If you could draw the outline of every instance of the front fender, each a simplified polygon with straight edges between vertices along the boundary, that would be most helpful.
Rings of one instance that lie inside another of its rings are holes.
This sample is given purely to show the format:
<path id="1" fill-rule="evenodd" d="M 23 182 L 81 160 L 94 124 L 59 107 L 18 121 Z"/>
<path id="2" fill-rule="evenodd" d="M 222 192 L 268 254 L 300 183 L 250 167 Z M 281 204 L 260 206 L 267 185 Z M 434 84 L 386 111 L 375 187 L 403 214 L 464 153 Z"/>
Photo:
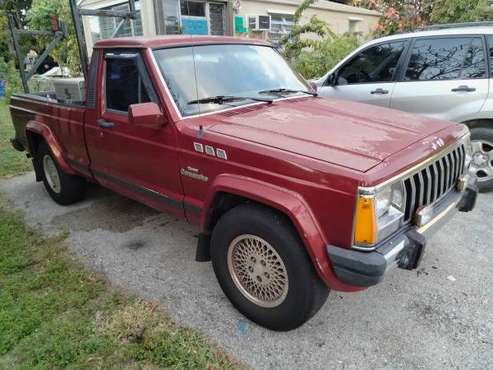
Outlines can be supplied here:
<path id="1" fill-rule="evenodd" d="M 324 236 L 323 232 L 309 206 L 300 194 L 278 186 L 251 178 L 232 174 L 224 174 L 216 177 L 207 196 L 204 210 L 211 209 L 216 195 L 220 193 L 227 193 L 243 197 L 276 209 L 286 215 L 291 220 L 297 231 L 319 276 L 330 288 L 341 291 L 357 291 L 363 289 L 357 287 L 344 284 L 339 281 L 333 272 L 326 250 L 327 241 Z M 201 224 L 202 230 L 206 230 L 208 219 L 208 211 L 201 213 Z"/>
<path id="2" fill-rule="evenodd" d="M 74 175 L 75 173 L 64 158 L 64 151 L 62 146 L 53 133 L 49 126 L 46 125 L 46 124 L 35 121 L 29 121 L 26 125 L 26 136 L 28 140 L 29 151 L 34 157 L 35 153 L 35 149 L 31 133 L 33 133 L 42 137 L 48 146 L 57 163 L 62 170 L 66 173 Z"/>

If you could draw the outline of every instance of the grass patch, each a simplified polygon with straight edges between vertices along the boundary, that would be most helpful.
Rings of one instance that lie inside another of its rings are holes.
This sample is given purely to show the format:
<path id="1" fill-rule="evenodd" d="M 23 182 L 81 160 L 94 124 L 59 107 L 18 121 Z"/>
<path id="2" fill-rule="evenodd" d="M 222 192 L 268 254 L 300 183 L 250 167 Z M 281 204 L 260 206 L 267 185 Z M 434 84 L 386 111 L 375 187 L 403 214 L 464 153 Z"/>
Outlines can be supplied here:
<path id="1" fill-rule="evenodd" d="M 191 330 L 177 326 L 157 309 L 157 305 L 123 295 L 110 289 L 103 280 L 81 268 L 67 253 L 62 238 L 45 238 L 25 225 L 21 218 L 7 209 L 5 203 L 0 203 L 0 369 L 107 368 L 128 368 L 225 369 L 237 367 L 226 355 L 214 348 L 202 337 Z"/>
<path id="2" fill-rule="evenodd" d="M 6 98 L 0 98 L 0 177 L 14 175 L 31 170 L 31 161 L 27 159 L 25 153 L 14 150 L 10 144 L 9 140 L 14 137 L 14 129 L 12 125 L 8 104 Z"/>

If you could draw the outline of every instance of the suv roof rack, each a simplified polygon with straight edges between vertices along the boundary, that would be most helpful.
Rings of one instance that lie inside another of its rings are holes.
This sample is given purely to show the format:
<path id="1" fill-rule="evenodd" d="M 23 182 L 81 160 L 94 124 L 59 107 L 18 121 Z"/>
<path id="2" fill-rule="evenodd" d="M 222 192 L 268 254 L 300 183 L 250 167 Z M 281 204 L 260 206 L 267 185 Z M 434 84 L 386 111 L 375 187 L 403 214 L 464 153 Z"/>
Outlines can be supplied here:
<path id="1" fill-rule="evenodd" d="M 477 27 L 484 27 L 488 26 L 493 27 L 493 21 L 479 21 L 477 22 L 453 23 L 443 24 L 438 24 L 426 26 L 416 29 L 419 31 L 435 30 L 448 29 L 458 28 Z"/>

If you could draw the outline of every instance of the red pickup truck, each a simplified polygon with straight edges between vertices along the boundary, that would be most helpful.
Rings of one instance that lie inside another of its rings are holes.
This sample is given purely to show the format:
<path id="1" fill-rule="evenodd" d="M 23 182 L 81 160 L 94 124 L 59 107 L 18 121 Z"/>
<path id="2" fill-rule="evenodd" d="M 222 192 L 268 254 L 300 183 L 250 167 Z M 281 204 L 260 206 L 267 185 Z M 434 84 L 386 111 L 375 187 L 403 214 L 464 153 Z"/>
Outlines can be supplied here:
<path id="1" fill-rule="evenodd" d="M 293 71 L 277 51 L 267 44 L 253 40 L 219 37 L 174 37 L 113 39 L 98 42 L 93 51 L 84 104 L 62 102 L 54 93 L 14 95 L 10 107 L 16 133 L 12 145 L 32 157 L 37 181 L 43 181 L 49 195 L 58 203 L 67 205 L 83 199 L 86 182 L 94 182 L 161 211 L 169 212 L 199 226 L 201 230 L 197 248 L 197 261 L 211 260 L 220 285 L 235 307 L 253 321 L 275 330 L 289 330 L 300 326 L 316 313 L 325 302 L 330 289 L 348 292 L 362 290 L 379 283 L 392 268 L 414 269 L 418 266 L 428 239 L 456 210 L 469 211 L 474 207 L 477 190 L 474 179 L 467 174 L 471 151 L 469 130 L 464 126 L 363 104 L 319 98 L 306 81 Z"/>

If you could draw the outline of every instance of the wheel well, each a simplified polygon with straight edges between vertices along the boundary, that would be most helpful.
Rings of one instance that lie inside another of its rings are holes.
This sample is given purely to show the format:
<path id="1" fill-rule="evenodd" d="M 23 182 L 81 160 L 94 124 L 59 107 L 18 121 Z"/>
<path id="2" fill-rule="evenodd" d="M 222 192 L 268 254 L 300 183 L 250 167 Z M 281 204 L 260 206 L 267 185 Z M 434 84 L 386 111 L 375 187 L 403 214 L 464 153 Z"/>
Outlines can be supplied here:
<path id="1" fill-rule="evenodd" d="M 36 179 L 37 182 L 42 181 L 42 169 L 40 166 L 39 161 L 36 160 L 36 155 L 40 144 L 46 140 L 42 136 L 38 134 L 33 132 L 27 131 L 26 136 L 28 144 L 28 151 L 33 159 L 32 161 Z"/>
<path id="2" fill-rule="evenodd" d="M 210 236 L 215 226 L 221 217 L 230 210 L 242 204 L 252 204 L 269 209 L 279 214 L 293 229 L 296 234 L 299 235 L 291 219 L 284 213 L 278 209 L 272 207 L 257 201 L 230 193 L 221 192 L 215 195 L 212 205 L 209 209 L 203 231 L 199 236 L 197 247 L 196 261 L 210 261 L 209 247 L 210 249 Z"/>
<path id="3" fill-rule="evenodd" d="M 492 128 L 493 130 L 493 119 L 476 119 L 478 120 L 473 120 L 462 122 L 462 123 L 466 125 L 470 128 L 477 128 L 481 127 L 488 128 Z"/>
<path id="4" fill-rule="evenodd" d="M 28 145 L 29 152 L 33 158 L 34 158 L 41 142 L 45 142 L 45 140 L 42 135 L 39 134 L 31 131 L 27 131 L 26 134 Z"/>
<path id="5" fill-rule="evenodd" d="M 205 224 L 204 231 L 205 232 L 210 234 L 214 228 L 220 218 L 227 212 L 237 206 L 241 204 L 256 203 L 249 199 L 244 197 L 224 192 L 219 192 L 221 193 L 216 194 L 212 203 L 212 205 L 209 209 Z"/>

